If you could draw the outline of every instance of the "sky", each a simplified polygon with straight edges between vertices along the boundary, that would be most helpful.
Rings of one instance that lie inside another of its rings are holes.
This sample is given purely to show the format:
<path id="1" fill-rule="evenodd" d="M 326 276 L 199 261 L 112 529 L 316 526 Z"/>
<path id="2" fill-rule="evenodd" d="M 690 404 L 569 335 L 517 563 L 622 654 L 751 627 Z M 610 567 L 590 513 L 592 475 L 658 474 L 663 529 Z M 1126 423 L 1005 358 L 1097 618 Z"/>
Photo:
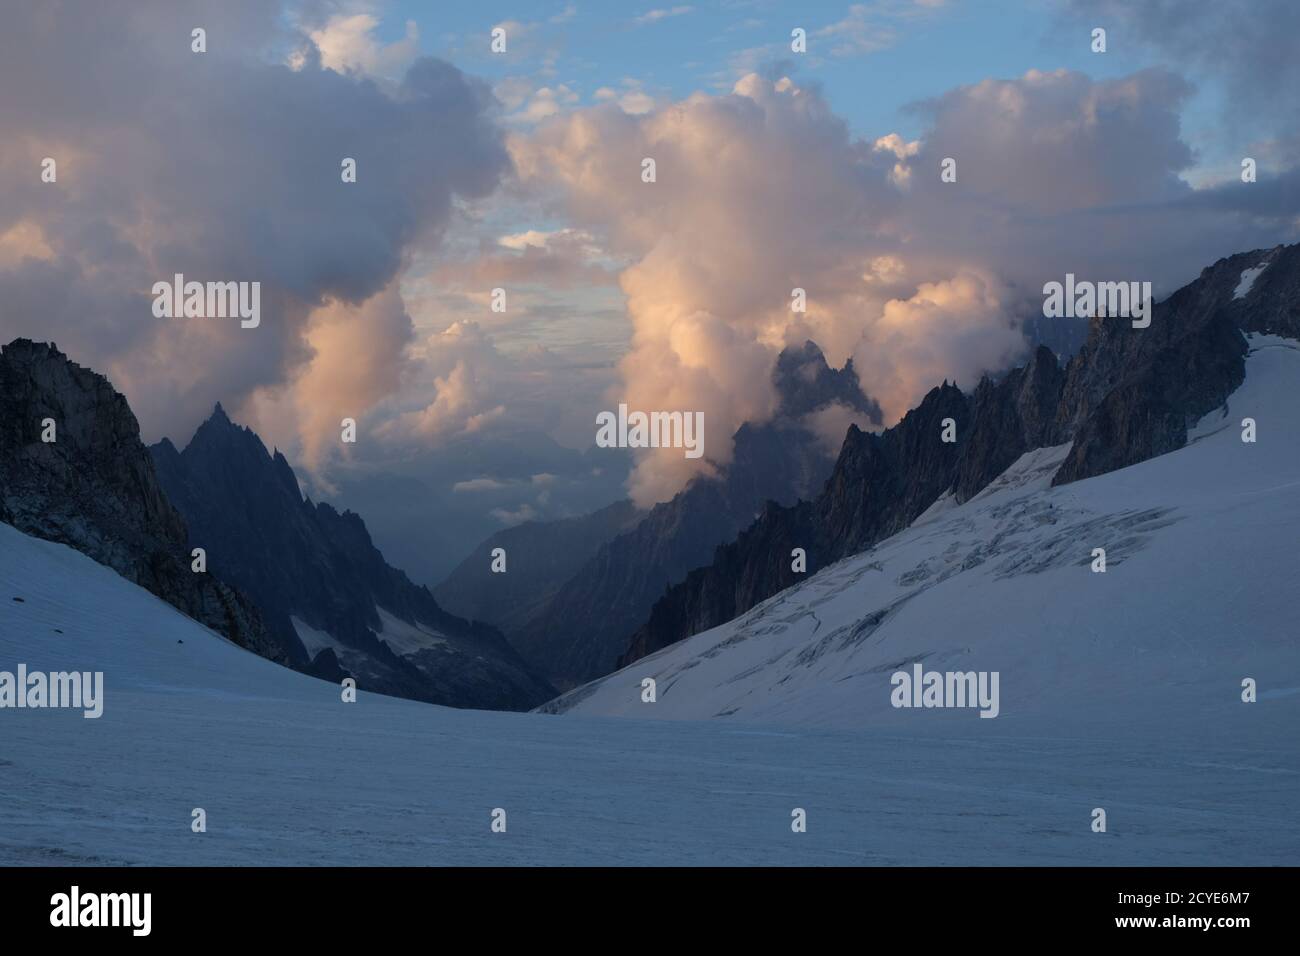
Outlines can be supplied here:
<path id="1" fill-rule="evenodd" d="M 1300 6 L 1287 2 L 876 0 L 870 2 L 526 3 L 429 4 L 407 0 L 234 0 L 223 2 L 6 3 L 0 69 L 0 337 L 53 339 L 76 360 L 107 374 L 132 402 L 146 438 L 185 442 L 217 401 L 291 457 L 311 492 L 382 512 L 395 493 L 376 478 L 401 475 L 415 483 L 395 529 L 423 495 L 482 517 L 463 536 L 523 520 L 582 513 L 625 493 L 647 506 L 728 465 L 734 428 L 774 414 L 770 369 L 781 348 L 812 337 L 836 366 L 850 358 L 890 424 L 943 379 L 967 388 L 1025 355 L 1021 321 L 1041 308 L 1041 284 L 1065 275 L 1150 281 L 1164 295 L 1222 255 L 1297 239 L 1300 192 L 1296 170 L 1300 65 L 1292 54 Z M 662 451 L 592 460 L 596 414 L 617 404 L 705 413 L 707 454 L 699 461 Z M 220 320 L 159 320 L 149 312 L 151 283 L 179 272 L 198 280 L 260 280 L 266 320 L 254 331 Z M 340 442 L 341 418 L 359 421 L 358 443 Z M 357 159 L 357 182 L 340 181 L 341 158 Z M 1241 182 L 1240 160 L 1257 159 L 1258 181 Z M 40 180 L 41 161 L 58 159 L 57 182 Z M 956 158 L 957 182 L 940 182 L 943 159 Z M 807 290 L 807 312 L 790 309 L 793 288 Z M 190 49 L 194 26 L 206 29 L 206 52 Z M 640 179 L 645 157 L 657 161 L 655 183 Z M 793 29 L 806 31 L 806 53 L 790 49 Z M 506 52 L 491 51 L 493 28 L 504 30 Z M 1106 52 L 1092 50 L 1095 27 L 1106 29 Z M 505 311 L 491 309 L 494 288 L 505 289 Z"/>

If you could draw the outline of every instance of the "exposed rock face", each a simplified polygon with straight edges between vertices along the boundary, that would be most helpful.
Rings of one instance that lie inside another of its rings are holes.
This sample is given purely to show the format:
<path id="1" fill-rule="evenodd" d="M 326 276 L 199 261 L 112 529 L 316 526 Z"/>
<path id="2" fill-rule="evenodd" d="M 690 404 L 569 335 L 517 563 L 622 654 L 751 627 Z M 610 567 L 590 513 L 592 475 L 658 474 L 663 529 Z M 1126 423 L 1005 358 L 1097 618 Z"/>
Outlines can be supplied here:
<path id="1" fill-rule="evenodd" d="M 1215 274 L 1221 296 L 1233 282 L 1232 296 L 1225 304 L 1243 331 L 1276 334 L 1300 339 L 1300 243 L 1264 251 L 1259 250 L 1230 257 L 1221 261 L 1207 271 Z M 1246 280 L 1248 272 L 1255 272 L 1254 279 Z M 1234 275 L 1239 267 L 1243 270 L 1234 281 Z M 1249 284 L 1248 291 L 1240 287 Z"/>
<path id="2" fill-rule="evenodd" d="M 426 588 L 416 586 L 401 572 L 389 566 L 375 547 L 360 516 L 302 498 L 293 469 L 278 451 L 271 455 L 254 432 L 234 424 L 219 405 L 182 453 L 165 440 L 152 448 L 162 487 L 188 521 L 192 545 L 205 548 L 211 569 L 244 589 L 260 606 L 274 635 L 293 650 L 293 664 L 330 680 L 346 673 L 357 678 L 360 689 L 460 707 L 527 710 L 553 696 L 553 689 L 534 674 L 494 627 L 464 620 L 444 611 Z"/>
<path id="3" fill-rule="evenodd" d="M 185 522 L 163 493 L 148 451 L 140 440 L 138 424 L 124 397 L 102 376 L 73 363 L 53 346 L 19 338 L 0 351 L 0 519 L 31 535 L 69 545 L 105 565 L 238 644 L 276 661 L 288 662 L 287 650 L 267 632 L 257 608 L 245 597 L 213 575 L 192 572 Z M 56 440 L 47 444 L 41 440 L 45 418 L 54 422 Z"/>
<path id="4" fill-rule="evenodd" d="M 871 421 L 880 421 L 879 406 L 863 395 L 851 362 L 842 369 L 830 369 L 819 346 L 808 342 L 780 354 L 772 376 L 781 403 L 773 420 L 760 426 L 745 424 L 735 433 L 733 460 L 718 479 L 698 478 L 671 500 L 655 506 L 633 526 L 597 545 L 547 600 L 536 603 L 534 612 L 509 633 L 513 644 L 557 686 L 567 688 L 612 671 L 626 646 L 627 636 L 645 620 L 656 599 L 693 569 L 709 561 L 715 549 L 750 524 L 769 500 L 790 504 L 815 493 L 833 466 L 805 418 L 835 402 Z M 473 566 L 464 566 L 464 580 L 489 579 L 488 564 L 480 558 Z M 511 572 L 531 577 L 535 571 L 509 553 Z M 492 590 L 499 586 L 488 580 L 482 585 Z"/>
<path id="5" fill-rule="evenodd" d="M 1074 439 L 1074 447 L 1055 478 L 1056 485 L 1095 475 L 1183 447 L 1189 424 L 1222 404 L 1243 379 L 1246 346 L 1242 331 L 1300 335 L 1300 245 L 1237 254 L 1206 268 L 1197 279 L 1154 307 L 1150 328 L 1134 329 L 1128 321 L 1094 320 L 1086 346 L 1067 368 L 1066 383 L 1057 415 L 1057 436 L 1062 440 Z"/>
<path id="6" fill-rule="evenodd" d="M 624 665 L 695 633 L 723 623 L 795 582 L 789 555 L 794 546 L 807 549 L 808 573 L 870 546 L 905 527 L 947 491 L 959 502 L 972 498 L 1027 450 L 1072 441 L 1072 448 L 1054 478 L 1055 485 L 1103 473 L 1182 447 L 1192 422 L 1221 405 L 1244 378 L 1245 330 L 1300 336 L 1300 245 L 1239 254 L 1219 261 L 1153 309 L 1150 327 L 1135 330 L 1128 318 L 1096 319 L 1091 324 L 1088 341 L 1062 371 L 1048 348 L 1037 348 L 1026 365 L 997 380 L 983 379 L 969 399 L 950 386 L 935 390 L 898 425 L 875 437 L 851 428 L 832 475 L 816 500 L 786 508 L 773 505 L 733 543 L 719 549 L 711 565 L 695 570 L 656 603 L 646 624 L 636 631 L 620 663 Z M 938 422 L 944 416 L 958 421 L 958 444 L 942 447 Z"/>
<path id="7" fill-rule="evenodd" d="M 1100 398 L 1077 428 L 1070 453 L 1053 479 L 1053 484 L 1062 484 L 1112 471 L 1182 447 L 1186 443 L 1189 425 L 1206 413 L 1220 406 L 1244 378 L 1245 338 L 1224 312 L 1217 313 L 1155 354 L 1119 376 L 1119 381 Z M 1163 316 L 1158 307 L 1152 325 Z M 1063 403 L 1061 417 L 1070 414 Z"/>
<path id="8" fill-rule="evenodd" d="M 986 376 L 977 386 L 971 398 L 972 416 L 971 427 L 962 445 L 953 491 L 957 502 L 969 500 L 1027 451 L 1049 443 L 1064 381 L 1064 375 L 1051 351 L 1039 345 L 1027 365 L 1014 369 L 996 384 Z"/>

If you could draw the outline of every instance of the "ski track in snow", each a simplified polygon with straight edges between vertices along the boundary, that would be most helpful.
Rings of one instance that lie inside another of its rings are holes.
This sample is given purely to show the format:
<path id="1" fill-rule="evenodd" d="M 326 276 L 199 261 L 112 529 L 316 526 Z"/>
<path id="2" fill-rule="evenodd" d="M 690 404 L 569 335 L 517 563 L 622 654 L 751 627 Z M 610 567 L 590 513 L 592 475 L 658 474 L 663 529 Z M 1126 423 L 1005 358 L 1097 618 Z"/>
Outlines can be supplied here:
<path id="1" fill-rule="evenodd" d="M 470 864 L 1046 864 L 1255 865 L 1300 863 L 1300 696 L 1295 549 L 1300 536 L 1300 351 L 1283 340 L 1255 338 L 1245 385 L 1197 428 L 1187 449 L 1094 480 L 1046 489 L 1063 448 L 1034 451 L 971 503 L 935 507 L 911 529 L 784 592 L 739 618 L 573 693 L 565 716 L 459 711 L 367 694 L 345 705 L 336 686 L 290 672 L 237 648 L 81 554 L 0 525 L 0 670 L 104 670 L 105 716 L 86 721 L 79 711 L 0 710 L 0 864 Z M 973 711 L 893 710 L 888 703 L 890 672 L 916 659 L 935 669 L 1000 671 L 1002 716 L 984 721 Z M 1259 443 L 1241 444 L 1238 423 L 1247 414 L 1259 421 Z M 640 677 L 659 677 L 659 702 L 640 704 Z M 1240 677 L 1260 680 L 1259 703 L 1240 704 Z M 1091 547 L 1108 547 L 1108 573 L 1089 572 Z M 489 832 L 492 808 L 508 810 L 508 833 Z M 808 833 L 790 832 L 792 808 L 808 810 Z M 190 832 L 192 808 L 207 810 L 208 833 Z M 1108 833 L 1091 833 L 1091 809 L 1107 810 Z"/>

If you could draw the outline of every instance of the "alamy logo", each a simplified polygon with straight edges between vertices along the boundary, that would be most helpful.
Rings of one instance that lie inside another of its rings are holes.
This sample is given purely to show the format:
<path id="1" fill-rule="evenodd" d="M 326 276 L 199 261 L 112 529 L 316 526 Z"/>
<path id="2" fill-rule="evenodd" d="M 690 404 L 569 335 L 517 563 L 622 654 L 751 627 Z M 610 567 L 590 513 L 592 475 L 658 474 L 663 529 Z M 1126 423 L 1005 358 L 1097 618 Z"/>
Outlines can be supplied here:
<path id="1" fill-rule="evenodd" d="M 154 296 L 153 315 L 158 318 L 241 318 L 241 328 L 257 328 L 260 324 L 260 282 L 185 282 L 183 274 L 176 273 L 172 282 L 163 281 L 155 282 L 151 290 Z"/>
<path id="2" fill-rule="evenodd" d="M 980 708 L 980 718 L 996 718 L 999 713 L 999 672 L 953 672 L 923 671 L 922 664 L 916 663 L 911 674 L 905 671 L 896 671 L 891 678 L 891 703 L 894 708 Z"/>
<path id="3" fill-rule="evenodd" d="M 602 448 L 618 447 L 635 448 L 683 448 L 687 459 L 698 459 L 703 453 L 704 412 L 628 412 L 627 404 L 619 404 L 617 413 L 602 410 L 596 417 L 597 430 L 596 445 Z"/>
<path id="4" fill-rule="evenodd" d="M 56 927 L 131 927 L 134 936 L 141 937 L 151 935 L 151 893 L 95 893 L 82 894 L 78 886 L 73 885 L 68 893 L 58 893 L 51 897 L 50 925 Z"/>
<path id="5" fill-rule="evenodd" d="M 103 672 L 28 672 L 27 664 L 19 664 L 16 673 L 0 670 L 0 709 L 11 708 L 61 708 L 84 709 L 83 718 L 96 719 L 103 714 Z"/>
<path id="6" fill-rule="evenodd" d="M 1104 282 L 1076 281 L 1074 274 L 1067 273 L 1065 284 L 1051 280 L 1043 286 L 1044 301 L 1043 314 L 1049 318 L 1131 317 L 1133 328 L 1148 328 L 1151 320 L 1151 283 L 1134 281 Z"/>

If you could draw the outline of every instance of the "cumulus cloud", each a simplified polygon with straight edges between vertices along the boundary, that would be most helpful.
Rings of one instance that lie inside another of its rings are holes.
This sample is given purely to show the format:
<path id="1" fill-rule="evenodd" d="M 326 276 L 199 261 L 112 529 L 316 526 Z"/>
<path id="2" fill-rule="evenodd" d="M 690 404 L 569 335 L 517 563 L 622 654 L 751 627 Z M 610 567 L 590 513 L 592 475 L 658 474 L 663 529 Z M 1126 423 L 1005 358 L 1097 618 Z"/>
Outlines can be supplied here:
<path id="1" fill-rule="evenodd" d="M 988 80 L 957 88 L 913 108 L 929 122 L 917 151 L 899 160 L 909 181 L 907 215 L 900 225 L 905 240 L 949 261 L 979 265 L 1007 282 L 1007 295 L 1020 300 L 1022 310 L 1041 305 L 1041 284 L 1069 272 L 1090 279 L 1138 279 L 1152 281 L 1158 298 L 1192 278 L 1201 267 L 1226 254 L 1286 240 L 1296 234 L 1297 198 L 1281 202 L 1271 187 L 1232 183 L 1215 190 L 1196 190 L 1183 178 L 1196 158 L 1181 136 L 1180 113 L 1191 91 L 1185 80 L 1165 69 L 1150 69 L 1103 82 L 1072 71 L 1030 71 L 1015 80 Z M 941 183 L 938 169 L 945 158 L 956 159 L 957 183 Z"/>
<path id="2" fill-rule="evenodd" d="M 4 75 L 24 81 L 0 84 L 0 136 L 0 336 L 25 335 L 54 340 L 73 356 L 108 372 L 129 398 L 149 438 L 166 434 L 182 442 L 218 399 L 267 433 L 296 433 L 313 456 L 344 414 L 359 418 L 397 381 L 412 334 L 395 280 L 412 250 L 436 244 L 458 198 L 484 197 L 510 167 L 488 88 L 447 63 L 427 58 L 414 61 L 398 83 L 375 84 L 347 67 L 375 68 L 365 22 L 329 20 L 296 71 L 284 63 L 284 50 L 303 48 L 276 5 L 243 0 L 215 5 L 167 1 L 104 6 L 57 2 L 10 9 L 0 39 Z M 196 281 L 260 281 L 262 324 L 255 330 L 221 319 L 157 319 L 151 314 L 151 285 L 178 272 Z M 190 52 L 190 29 L 205 24 L 208 53 Z M 358 182 L 344 185 L 339 174 L 344 156 L 357 159 Z M 58 160 L 58 182 L 40 183 L 40 158 Z"/>
<path id="3" fill-rule="evenodd" d="M 360 72 L 387 77 L 397 77 L 414 61 L 419 51 L 419 33 L 417 24 L 409 19 L 405 25 L 405 33 L 402 39 L 389 44 L 382 43 L 375 35 L 380 20 L 370 13 L 340 14 L 331 16 L 321 27 L 306 32 L 318 52 L 321 66 L 341 72 Z M 290 58 L 290 64 L 298 69 L 309 61 L 310 53 L 300 49 Z"/>
<path id="4" fill-rule="evenodd" d="M 532 124 L 564 111 L 577 103 L 579 98 L 576 92 L 563 83 L 555 86 L 542 86 L 528 92 L 525 96 L 519 108 L 508 117 L 510 121 L 523 124 Z"/>
<path id="5" fill-rule="evenodd" d="M 621 96 L 618 101 L 621 108 L 629 114 L 638 115 L 650 112 L 654 108 L 655 104 L 654 98 L 640 90 L 633 90 Z"/>
<path id="6" fill-rule="evenodd" d="M 287 387 L 265 389 L 253 398 L 254 416 L 270 439 L 300 449 L 302 463 L 313 470 L 322 466 L 330 449 L 348 448 L 337 443 L 343 418 L 358 420 L 388 396 L 409 365 L 407 350 L 412 334 L 412 324 L 395 282 L 359 305 L 333 299 L 309 314 L 302 337 L 311 357 L 297 366 Z M 287 426 L 294 428 L 294 434 L 283 434 Z"/>
<path id="7" fill-rule="evenodd" d="M 607 398 L 635 409 L 701 411 L 705 418 L 705 458 L 691 461 L 674 449 L 641 455 L 629 491 L 645 505 L 673 494 L 694 473 L 711 471 L 731 460 L 731 435 L 743 421 L 763 421 L 776 410 L 770 370 L 783 344 L 814 337 L 838 365 L 858 346 L 862 325 L 893 293 L 861 281 L 871 246 L 888 244 L 881 230 L 899 203 L 886 175 L 893 163 L 850 137 L 846 127 L 816 94 L 751 75 L 726 97 L 698 96 L 643 116 L 630 115 L 612 105 L 598 106 L 546 125 L 532 138 L 511 140 L 520 175 L 562 188 L 567 213 L 607 234 L 611 249 L 634 260 L 619 278 L 633 325 L 632 349 L 622 362 L 623 385 Z M 791 291 L 797 286 L 808 290 L 808 314 L 791 311 Z M 640 183 L 641 159 L 656 158 L 657 183 Z"/>
<path id="8" fill-rule="evenodd" d="M 409 348 L 400 383 L 393 396 L 376 407 L 366 432 L 383 446 L 385 454 L 397 460 L 468 437 L 505 441 L 505 436 L 561 436 L 579 448 L 592 443 L 595 428 L 588 427 L 586 409 L 593 407 L 613 376 L 609 363 L 574 357 L 537 345 L 521 350 L 499 348 L 491 330 L 475 320 L 460 319 L 441 332 L 425 336 Z M 581 426 L 575 428 L 570 418 L 581 414 Z"/>
<path id="9" fill-rule="evenodd" d="M 906 161 L 918 153 L 921 145 L 919 141 L 905 141 L 898 133 L 890 133 L 877 139 L 873 145 L 873 149 L 878 152 L 887 152 L 893 155 L 897 161 L 890 172 L 890 178 L 893 183 L 900 188 L 905 188 L 909 185 L 911 176 L 911 168 Z"/>
<path id="10" fill-rule="evenodd" d="M 827 404 L 803 416 L 800 423 L 816 437 L 818 445 L 827 456 L 833 458 L 837 456 L 843 444 L 845 435 L 850 425 L 855 425 L 863 431 L 879 431 L 879 426 L 866 414 L 837 400 Z"/>
<path id="11" fill-rule="evenodd" d="M 419 406 L 388 417 L 376 428 L 379 438 L 423 444 L 428 440 L 475 432 L 506 414 L 506 407 L 500 400 L 490 371 L 503 363 L 486 333 L 475 322 L 456 322 L 444 331 L 425 340 L 416 352 L 418 360 L 403 391 L 407 402 L 413 398 L 420 402 Z"/>
<path id="12" fill-rule="evenodd" d="M 880 402 L 885 421 L 898 421 L 918 398 L 943 379 L 955 378 L 967 388 L 981 371 L 1004 369 L 1025 349 L 1022 332 L 1007 316 L 997 278 L 968 271 L 946 280 L 923 283 L 911 297 L 887 301 L 878 319 L 868 324 L 854 354 L 854 365 Z"/>
<path id="13" fill-rule="evenodd" d="M 594 102 L 616 101 L 624 112 L 635 115 L 647 113 L 653 110 L 657 104 L 655 98 L 643 90 L 639 81 L 627 77 L 623 81 L 623 93 L 612 87 L 603 86 L 596 89 L 592 96 Z"/>
<path id="14" fill-rule="evenodd" d="M 1191 90 L 1186 81 L 1164 70 L 1148 70 L 1117 80 L 1098 82 L 1078 72 L 1032 70 L 1013 80 L 989 79 L 953 90 L 915 107 L 932 121 L 923 148 L 912 153 L 918 164 L 930 161 L 936 171 L 941 157 L 957 157 L 962 194 L 1001 198 L 1025 215 L 1046 215 L 1121 203 L 1157 202 L 1181 196 L 1189 189 L 1177 174 L 1192 164 L 1192 150 L 1179 138 L 1179 110 Z M 926 178 L 938 184 L 937 174 Z"/>

